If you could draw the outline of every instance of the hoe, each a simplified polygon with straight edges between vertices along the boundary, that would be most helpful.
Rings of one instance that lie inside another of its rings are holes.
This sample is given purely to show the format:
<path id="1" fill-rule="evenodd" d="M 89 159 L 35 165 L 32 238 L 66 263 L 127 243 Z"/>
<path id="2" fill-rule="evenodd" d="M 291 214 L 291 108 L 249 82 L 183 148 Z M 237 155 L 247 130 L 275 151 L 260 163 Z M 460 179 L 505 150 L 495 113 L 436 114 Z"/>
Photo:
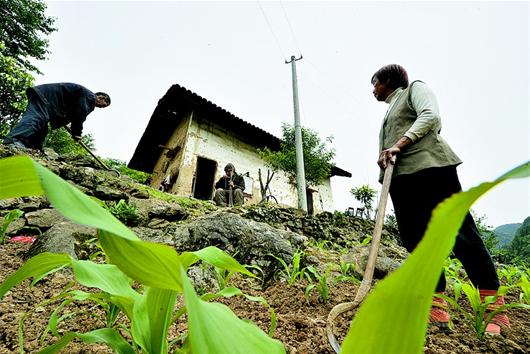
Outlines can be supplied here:
<path id="1" fill-rule="evenodd" d="M 356 308 L 364 300 L 370 289 L 373 277 L 381 236 L 385 212 L 393 170 L 395 162 L 395 155 L 388 164 L 385 170 L 380 200 L 378 205 L 376 219 L 367 264 L 364 272 L 363 279 L 354 299 L 353 302 L 342 303 L 335 306 L 330 312 L 328 316 L 326 329 L 328 340 L 330 344 L 336 353 L 340 353 L 340 346 L 333 332 L 333 323 L 336 318 L 343 313 Z"/>

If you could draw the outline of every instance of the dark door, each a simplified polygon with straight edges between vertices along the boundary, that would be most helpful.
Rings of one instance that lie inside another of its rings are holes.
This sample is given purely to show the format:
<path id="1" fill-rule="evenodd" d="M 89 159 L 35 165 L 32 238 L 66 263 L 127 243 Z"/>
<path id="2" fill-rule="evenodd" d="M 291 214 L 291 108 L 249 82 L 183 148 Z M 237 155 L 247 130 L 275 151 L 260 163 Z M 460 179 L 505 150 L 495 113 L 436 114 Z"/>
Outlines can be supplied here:
<path id="1" fill-rule="evenodd" d="M 193 196 L 198 199 L 207 200 L 212 198 L 215 174 L 217 167 L 217 162 L 213 160 L 208 159 L 201 157 L 197 157 L 197 166 L 195 176 L 194 192 Z"/>
<path id="2" fill-rule="evenodd" d="M 313 205 L 313 194 L 311 190 L 310 189 L 306 189 L 307 208 L 307 211 L 308 215 L 313 215 L 314 210 Z"/>

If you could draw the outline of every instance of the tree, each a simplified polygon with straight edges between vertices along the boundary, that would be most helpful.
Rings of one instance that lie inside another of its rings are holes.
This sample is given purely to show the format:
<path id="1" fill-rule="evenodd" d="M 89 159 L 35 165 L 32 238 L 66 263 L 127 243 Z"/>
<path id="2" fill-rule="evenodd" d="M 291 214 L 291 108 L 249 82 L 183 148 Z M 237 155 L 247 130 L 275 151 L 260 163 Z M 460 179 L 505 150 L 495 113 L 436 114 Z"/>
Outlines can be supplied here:
<path id="1" fill-rule="evenodd" d="M 326 143 L 332 143 L 332 137 L 326 138 L 324 143 L 320 138 L 316 132 L 310 129 L 302 127 L 303 152 L 305 173 L 306 184 L 315 186 L 319 185 L 330 176 L 331 169 L 333 165 L 333 159 L 335 155 L 334 149 L 326 147 Z M 291 124 L 282 123 L 282 136 L 281 149 L 278 151 L 272 151 L 267 148 L 258 151 L 260 156 L 273 171 L 283 170 L 295 184 L 297 171 L 296 162 L 295 129 Z"/>
<path id="2" fill-rule="evenodd" d="M 495 233 L 492 226 L 487 225 L 487 219 L 486 215 L 480 215 L 476 214 L 472 209 L 471 213 L 481 237 L 485 245 L 493 259 L 494 260 L 501 263 L 505 263 L 507 260 L 507 256 L 508 252 L 506 248 L 500 247 L 499 243 L 499 239 Z"/>
<path id="3" fill-rule="evenodd" d="M 59 154 L 69 153 L 73 153 L 77 155 L 88 155 L 88 152 L 72 139 L 71 135 L 63 127 L 54 130 L 50 130 L 46 138 L 44 143 L 44 147 L 52 148 L 56 152 Z M 82 136 L 82 141 L 86 146 L 94 151 L 95 147 L 94 139 L 91 134 L 87 134 Z"/>
<path id="4" fill-rule="evenodd" d="M 527 217 L 517 231 L 513 239 L 507 248 L 512 262 L 517 263 L 522 263 L 530 266 L 530 217 Z"/>
<path id="5" fill-rule="evenodd" d="M 363 204 L 364 210 L 367 217 L 369 218 L 371 212 L 373 208 L 373 202 L 376 195 L 377 191 L 373 189 L 368 185 L 364 185 L 351 189 L 350 192 L 355 198 L 357 200 Z"/>
<path id="6" fill-rule="evenodd" d="M 38 69 L 29 61 L 33 58 L 39 60 L 46 58 L 48 43 L 46 36 L 56 30 L 53 26 L 54 19 L 45 15 L 46 6 L 42 0 L 0 0 L 0 137 L 5 136 L 10 129 L 15 125 L 26 106 L 25 89 L 33 85 L 33 78 L 32 73 L 40 73 Z"/>

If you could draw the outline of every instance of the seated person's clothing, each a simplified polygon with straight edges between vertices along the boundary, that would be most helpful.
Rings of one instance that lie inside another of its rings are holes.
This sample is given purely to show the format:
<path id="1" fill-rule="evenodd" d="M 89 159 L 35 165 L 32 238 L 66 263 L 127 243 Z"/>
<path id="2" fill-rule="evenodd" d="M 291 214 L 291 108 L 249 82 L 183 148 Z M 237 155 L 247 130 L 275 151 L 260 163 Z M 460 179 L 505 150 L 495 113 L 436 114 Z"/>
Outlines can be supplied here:
<path id="1" fill-rule="evenodd" d="M 215 185 L 216 190 L 215 194 L 214 199 L 217 205 L 228 205 L 229 197 L 229 183 L 230 179 L 223 176 L 218 181 Z M 245 184 L 244 180 L 242 176 L 235 173 L 231 178 L 234 184 L 233 191 L 233 201 L 234 205 L 243 205 L 243 192 L 245 188 Z"/>

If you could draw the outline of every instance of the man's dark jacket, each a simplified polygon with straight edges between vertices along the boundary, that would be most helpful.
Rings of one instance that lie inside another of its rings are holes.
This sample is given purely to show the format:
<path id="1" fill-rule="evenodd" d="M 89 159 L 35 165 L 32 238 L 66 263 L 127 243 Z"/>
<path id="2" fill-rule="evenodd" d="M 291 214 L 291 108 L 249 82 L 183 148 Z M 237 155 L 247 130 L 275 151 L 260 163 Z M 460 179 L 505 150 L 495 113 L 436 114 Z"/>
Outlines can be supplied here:
<path id="1" fill-rule="evenodd" d="M 231 178 L 234 184 L 234 189 L 238 188 L 242 191 L 244 191 L 245 187 L 245 183 L 243 178 L 241 175 L 237 174 L 233 174 Z M 225 176 L 222 176 L 215 185 L 216 190 L 217 189 L 221 188 L 225 190 L 229 190 L 229 178 L 225 178 Z"/>
<path id="2" fill-rule="evenodd" d="M 54 83 L 35 86 L 27 90 L 28 98 L 36 98 L 41 99 L 47 109 L 49 121 L 53 129 L 61 127 L 71 123 L 72 135 L 80 136 L 83 128 L 83 123 L 88 115 L 94 110 L 96 98 L 95 94 L 86 88 L 78 84 L 72 83 Z"/>

